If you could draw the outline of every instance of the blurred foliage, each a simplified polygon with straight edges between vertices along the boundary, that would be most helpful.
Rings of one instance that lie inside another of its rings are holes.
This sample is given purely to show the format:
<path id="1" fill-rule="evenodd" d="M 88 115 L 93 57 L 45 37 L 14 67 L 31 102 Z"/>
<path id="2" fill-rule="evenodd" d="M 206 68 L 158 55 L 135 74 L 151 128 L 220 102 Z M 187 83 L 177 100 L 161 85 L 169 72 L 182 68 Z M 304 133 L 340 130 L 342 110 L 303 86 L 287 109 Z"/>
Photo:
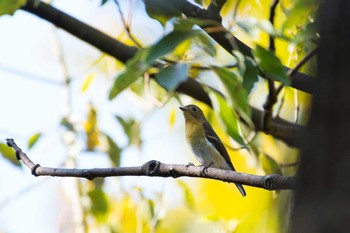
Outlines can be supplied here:
<path id="1" fill-rule="evenodd" d="M 254 50 L 254 54 L 255 58 L 261 69 L 268 78 L 275 81 L 279 81 L 283 84 L 287 86 L 289 86 L 291 82 L 284 69 L 281 62 L 278 57 L 277 57 L 270 51 L 269 51 L 258 45 L 257 44 Z"/>
<path id="2" fill-rule="evenodd" d="M 8 14 L 12 15 L 18 9 L 27 2 L 25 1 L 27 0 L 1 0 L 0 3 L 0 16 L 3 15 Z"/>
<path id="3" fill-rule="evenodd" d="M 42 133 L 37 133 L 33 135 L 29 138 L 28 143 L 28 149 L 31 149 L 39 140 L 42 136 Z"/>
<path id="4" fill-rule="evenodd" d="M 95 108 L 91 105 L 90 104 L 89 108 L 87 121 L 86 121 L 84 126 L 86 134 L 86 140 L 87 150 L 91 151 L 95 149 L 99 144 L 99 131 L 97 123 L 97 113 Z"/>
<path id="5" fill-rule="evenodd" d="M 234 35 L 252 48 L 254 57 L 247 57 L 237 50 L 231 55 L 226 52 L 203 31 L 198 26 L 212 25 L 215 30 L 219 28 L 217 22 L 182 17 L 168 1 L 144 0 L 144 11 L 150 17 L 146 20 L 139 20 L 136 15 L 133 23 L 140 27 L 149 27 L 148 23 L 157 21 L 161 26 L 161 36 L 150 45 L 139 50 L 137 54 L 125 64 L 121 64 L 107 57 L 99 58 L 82 81 L 79 95 L 87 96 L 91 90 L 100 90 L 93 86 L 105 82 L 98 77 L 100 73 L 115 77 L 110 84 L 109 99 L 112 104 L 122 99 L 113 114 L 92 101 L 88 106 L 83 118 L 78 120 L 70 115 L 64 116 L 60 122 L 66 137 L 72 137 L 71 144 L 83 145 L 81 151 L 77 152 L 75 159 L 82 153 L 87 151 L 105 155 L 112 166 L 123 166 L 123 162 L 130 158 L 123 155 L 131 148 L 137 148 L 142 156 L 143 147 L 148 142 L 143 138 L 145 126 L 150 118 L 160 107 L 164 107 L 162 117 L 170 127 L 163 127 L 160 121 L 155 123 L 149 131 L 164 129 L 183 131 L 182 118 L 177 107 L 195 101 L 176 93 L 167 100 L 168 92 L 173 92 L 183 82 L 190 78 L 198 80 L 210 96 L 214 106 L 214 110 L 202 103 L 195 103 L 202 109 L 215 130 L 226 146 L 237 171 L 260 175 L 274 173 L 284 175 L 295 175 L 297 166 L 285 167 L 281 165 L 299 161 L 298 151 L 267 135 L 254 132 L 254 127 L 251 121 L 251 105 L 262 109 L 268 92 L 265 81 L 258 77 L 263 73 L 273 80 L 289 86 L 290 80 L 283 66 L 293 67 L 310 51 L 317 46 L 317 12 L 320 0 L 281 0 L 276 10 L 275 24 L 271 25 L 268 20 L 270 0 L 228 0 L 221 11 L 224 26 Z M 292 196 L 292 191 L 273 192 L 246 186 L 247 197 L 242 198 L 234 185 L 211 180 L 199 179 L 168 181 L 174 186 L 170 192 L 155 192 L 148 196 L 143 188 L 138 187 L 126 188 L 121 185 L 112 187 L 113 191 L 107 186 L 109 179 L 98 179 L 91 181 L 79 181 L 80 187 L 81 205 L 84 210 L 84 221 L 87 232 L 257 232 L 287 232 Z M 308 117 L 309 95 L 288 88 L 284 88 L 275 107 L 275 115 L 293 122 L 304 123 Z M 26 1 L 12 1 L 6 0 L 0 2 L 0 14 L 11 14 Z M 22 165 L 16 158 L 12 149 L 0 143 L 0 153 L 7 160 L 18 167 Z M 36 133 L 29 137 L 28 148 L 32 148 L 38 141 L 44 137 L 44 133 Z M 311 60 L 300 70 L 312 74 L 315 70 L 315 61 Z M 127 31 L 123 31 L 116 38 L 126 44 L 132 44 Z M 100 118 L 107 113 L 112 116 L 112 123 L 106 128 Z M 276 41 L 276 51 L 268 51 L 268 42 L 270 34 Z M 113 1 L 101 0 L 100 4 L 104 7 L 115 7 Z M 207 0 L 195 0 L 197 4 L 206 8 L 211 1 Z M 119 127 L 126 144 L 115 134 L 114 126 Z M 167 138 L 169 131 L 163 131 L 156 138 Z M 107 93 L 95 92 L 92 96 L 103 96 Z M 148 41 L 140 35 L 137 41 Z M 130 102 L 123 103 L 124 98 L 129 98 Z M 176 196 L 175 192 L 180 194 L 180 202 Z M 156 144 L 161 148 L 167 145 Z"/>
<path id="6" fill-rule="evenodd" d="M 22 165 L 22 164 L 18 159 L 17 161 L 16 155 L 14 151 L 11 147 L 7 146 L 7 144 L 5 143 L 0 143 L 0 153 L 4 159 L 5 159 L 13 165 L 15 165 L 17 167 L 21 167 Z"/>
<path id="7" fill-rule="evenodd" d="M 262 167 L 266 174 L 277 174 L 282 175 L 282 172 L 279 164 L 272 158 L 266 154 L 262 154 L 260 158 L 261 158 Z"/>

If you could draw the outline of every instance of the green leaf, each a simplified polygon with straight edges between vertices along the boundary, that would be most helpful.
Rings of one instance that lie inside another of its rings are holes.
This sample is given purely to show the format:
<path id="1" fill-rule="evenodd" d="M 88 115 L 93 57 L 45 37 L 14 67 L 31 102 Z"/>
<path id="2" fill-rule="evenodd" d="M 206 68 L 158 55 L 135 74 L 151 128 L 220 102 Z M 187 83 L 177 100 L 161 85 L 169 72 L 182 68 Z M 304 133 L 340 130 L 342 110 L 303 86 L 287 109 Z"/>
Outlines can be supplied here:
<path id="1" fill-rule="evenodd" d="M 111 100 L 117 96 L 121 92 L 133 83 L 146 72 L 149 67 L 153 65 L 156 59 L 167 54 L 172 51 L 182 42 L 190 38 L 199 34 L 201 32 L 198 30 L 193 30 L 191 31 L 174 31 L 170 33 L 164 37 L 154 45 L 146 49 L 140 50 L 132 59 L 128 61 L 126 66 L 126 70 L 116 78 L 114 83 L 110 91 L 109 96 L 109 100 Z"/>
<path id="2" fill-rule="evenodd" d="M 125 119 L 120 116 L 115 116 L 118 121 L 122 127 L 125 133 L 128 134 L 129 134 L 129 130 L 130 131 L 132 126 L 135 122 L 135 120 L 130 118 L 131 119 Z"/>
<path id="3" fill-rule="evenodd" d="M 109 135 L 105 134 L 105 135 L 107 139 L 108 146 L 107 153 L 109 157 L 110 160 L 114 166 L 119 167 L 120 167 L 120 160 L 121 150 L 117 144 L 115 142 Z"/>
<path id="4" fill-rule="evenodd" d="M 33 135 L 29 138 L 28 143 L 28 149 L 30 149 L 35 145 L 42 135 L 41 133 L 37 133 Z"/>
<path id="5" fill-rule="evenodd" d="M 259 71 L 255 62 L 252 58 L 246 57 L 244 63 L 245 61 L 245 67 L 246 67 L 245 71 L 243 75 L 243 86 L 250 94 L 250 92 L 254 85 L 259 79 L 258 78 Z"/>
<path id="6" fill-rule="evenodd" d="M 255 62 L 252 58 L 244 56 L 241 52 L 237 51 L 233 51 L 234 55 L 238 61 L 238 70 L 243 80 L 242 86 L 250 93 L 251 90 L 254 85 L 258 80 L 258 77 L 259 71 Z"/>
<path id="7" fill-rule="evenodd" d="M 203 49 L 207 54 L 213 57 L 216 55 L 216 49 L 210 37 L 207 35 L 203 33 L 201 33 L 197 35 L 198 41 L 197 45 Z"/>
<path id="8" fill-rule="evenodd" d="M 178 180 L 178 184 L 182 189 L 184 193 L 185 201 L 186 205 L 192 210 L 195 209 L 195 201 L 194 201 L 195 199 L 191 190 L 188 186 L 184 181 Z"/>
<path id="9" fill-rule="evenodd" d="M 114 98 L 125 89 L 134 82 L 140 77 L 141 77 L 141 73 L 138 72 L 134 70 L 130 69 L 118 76 L 115 80 L 111 90 L 110 89 L 109 96 L 109 100 L 111 100 Z"/>
<path id="10" fill-rule="evenodd" d="M 101 6 L 102 6 L 108 2 L 108 0 L 101 0 Z"/>
<path id="11" fill-rule="evenodd" d="M 282 172 L 279 164 L 271 157 L 265 154 L 261 154 L 261 156 L 260 157 L 263 169 L 264 170 L 266 174 L 277 174 L 282 175 Z"/>
<path id="12" fill-rule="evenodd" d="M 282 27 L 284 30 L 290 28 L 296 28 L 306 24 L 309 21 L 314 21 L 315 15 L 320 5 L 320 1 L 318 0 L 296 0 L 293 5 L 294 6 L 289 9 L 284 9 L 284 13 L 286 14 L 286 19 Z"/>
<path id="13" fill-rule="evenodd" d="M 187 80 L 188 69 L 188 65 L 184 63 L 177 63 L 174 65 L 166 67 L 159 72 L 156 76 L 156 79 L 159 84 L 167 90 L 169 91 L 173 91 L 183 82 Z"/>
<path id="14" fill-rule="evenodd" d="M 64 126 L 65 128 L 66 129 L 73 132 L 76 132 L 75 126 L 73 124 L 67 117 L 63 117 L 61 120 L 60 125 Z"/>
<path id="15" fill-rule="evenodd" d="M 227 103 L 223 96 L 222 96 L 216 92 L 212 91 L 213 92 L 209 92 L 209 95 L 214 104 L 216 110 L 218 107 L 219 111 L 220 117 L 225 126 L 225 129 L 228 135 L 234 140 L 241 145 L 244 146 L 246 145 L 243 138 L 241 136 L 239 132 L 239 128 L 238 121 L 237 122 L 238 117 L 234 112 L 234 111 Z"/>
<path id="16" fill-rule="evenodd" d="M 233 108 L 239 112 L 239 114 L 246 115 L 243 117 L 248 118 L 250 118 L 251 112 L 250 105 L 249 107 L 248 100 L 248 92 L 244 89 L 242 85 L 242 81 L 236 73 L 232 72 L 228 69 L 223 67 L 217 67 L 213 66 L 212 69 L 217 75 L 219 77 L 225 88 L 229 98 L 228 100 L 231 104 Z"/>
<path id="17" fill-rule="evenodd" d="M 88 195 L 90 197 L 91 201 L 91 206 L 90 210 L 93 215 L 100 221 L 104 221 L 102 220 L 106 217 L 109 209 L 108 198 L 107 194 L 101 189 L 97 188 L 89 192 Z"/>
<path id="18" fill-rule="evenodd" d="M 155 215 L 155 202 L 153 200 L 149 199 L 147 199 L 147 201 L 150 213 L 152 219 L 154 219 Z"/>
<path id="19" fill-rule="evenodd" d="M 158 58 L 167 54 L 172 51 L 181 43 L 186 40 L 190 38 L 198 35 L 202 31 L 198 30 L 194 30 L 182 31 L 176 30 L 168 34 L 164 37 L 157 43 L 153 46 L 149 48 L 146 56 L 144 62 L 149 65 L 153 64 L 154 61 Z"/>
<path id="20" fill-rule="evenodd" d="M 116 116 L 116 118 L 123 128 L 124 131 L 128 138 L 128 145 L 134 144 L 138 146 L 138 148 L 141 144 L 142 143 L 141 138 L 141 132 L 140 123 L 137 122 L 133 119 L 129 119 L 125 120 L 125 119 L 119 116 Z"/>
<path id="21" fill-rule="evenodd" d="M 253 52 L 256 61 L 261 69 L 268 77 L 269 78 L 275 81 L 278 81 L 282 83 L 287 86 L 290 86 L 290 82 L 291 82 L 290 78 L 286 75 L 286 70 L 283 66 L 279 58 L 273 53 L 258 45 L 257 44 Z"/>
<path id="22" fill-rule="evenodd" d="M 176 8 L 176 1 L 172 2 L 173 1 L 169 1 L 149 0 L 144 0 L 144 2 L 146 9 L 147 14 L 152 18 L 158 21 L 164 26 L 168 20 L 174 17 L 179 16 L 181 15 L 181 11 L 180 13 Z"/>
<path id="23" fill-rule="evenodd" d="M 13 13 L 28 1 L 26 0 L 1 0 L 0 3 L 0 16 L 3 15 L 7 14 L 11 15 L 15 14 Z"/>
<path id="24" fill-rule="evenodd" d="M 21 167 L 22 165 L 18 159 L 17 161 L 16 155 L 14 149 L 8 146 L 8 145 L 4 143 L 0 143 L 0 152 L 4 159 L 8 160 L 9 162 L 17 167 Z"/>

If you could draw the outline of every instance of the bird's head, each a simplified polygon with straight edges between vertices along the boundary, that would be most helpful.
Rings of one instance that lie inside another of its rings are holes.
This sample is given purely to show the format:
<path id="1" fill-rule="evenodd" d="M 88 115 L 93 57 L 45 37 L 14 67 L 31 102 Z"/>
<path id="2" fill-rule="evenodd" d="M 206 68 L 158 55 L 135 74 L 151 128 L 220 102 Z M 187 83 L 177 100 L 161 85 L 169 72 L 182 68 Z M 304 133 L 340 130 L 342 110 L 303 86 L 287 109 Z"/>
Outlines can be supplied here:
<path id="1" fill-rule="evenodd" d="M 186 121 L 198 121 L 202 122 L 207 120 L 206 119 L 202 111 L 198 106 L 194 105 L 188 105 L 184 107 L 178 107 L 182 110 Z"/>

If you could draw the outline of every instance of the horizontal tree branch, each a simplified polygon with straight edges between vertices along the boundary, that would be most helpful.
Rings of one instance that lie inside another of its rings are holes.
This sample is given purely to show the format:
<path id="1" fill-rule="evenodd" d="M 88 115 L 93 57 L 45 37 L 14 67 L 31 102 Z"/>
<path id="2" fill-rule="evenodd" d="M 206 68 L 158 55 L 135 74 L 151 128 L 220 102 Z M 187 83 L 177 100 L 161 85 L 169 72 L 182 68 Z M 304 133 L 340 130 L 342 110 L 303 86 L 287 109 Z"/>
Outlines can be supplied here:
<path id="1" fill-rule="evenodd" d="M 103 168 L 83 169 L 52 168 L 48 167 L 42 167 L 38 164 L 33 163 L 29 158 L 16 144 L 13 139 L 6 139 L 7 145 L 11 147 L 15 150 L 17 159 L 22 160 L 25 165 L 29 168 L 34 176 L 74 177 L 85 178 L 91 180 L 98 177 L 127 176 L 138 176 L 161 177 L 171 177 L 175 178 L 182 177 L 191 177 L 204 178 L 223 181 L 225 182 L 240 183 L 244 185 L 271 190 L 277 190 L 294 189 L 295 185 L 295 177 L 285 177 L 275 174 L 263 176 L 254 175 L 219 169 L 213 168 L 210 167 L 204 170 L 203 166 L 186 165 L 176 164 L 165 164 L 155 160 L 152 160 L 146 163 L 141 166 L 135 167 Z"/>
<path id="2" fill-rule="evenodd" d="M 97 48 L 109 55 L 125 63 L 135 55 L 138 50 L 137 48 L 125 45 L 117 40 L 63 12 L 43 2 L 34 0 L 28 0 L 26 4 L 21 9 L 48 21 Z M 292 146 L 296 146 L 295 142 L 297 138 L 295 136 L 302 127 L 298 125 L 279 119 L 274 118 L 272 121 L 273 129 L 268 133 L 273 136 L 277 135 L 277 137 Z M 176 91 L 185 94 L 210 106 L 213 106 L 207 93 L 201 85 L 194 79 L 187 79 L 186 81 L 180 84 Z M 179 0 L 176 4 L 181 10 L 187 10 L 184 14 L 195 14 L 197 13 L 191 11 L 203 10 L 196 6 L 188 5 L 189 3 L 185 0 Z M 261 111 L 257 109 L 253 109 L 253 122 L 257 131 L 264 131 L 262 124 Z"/>

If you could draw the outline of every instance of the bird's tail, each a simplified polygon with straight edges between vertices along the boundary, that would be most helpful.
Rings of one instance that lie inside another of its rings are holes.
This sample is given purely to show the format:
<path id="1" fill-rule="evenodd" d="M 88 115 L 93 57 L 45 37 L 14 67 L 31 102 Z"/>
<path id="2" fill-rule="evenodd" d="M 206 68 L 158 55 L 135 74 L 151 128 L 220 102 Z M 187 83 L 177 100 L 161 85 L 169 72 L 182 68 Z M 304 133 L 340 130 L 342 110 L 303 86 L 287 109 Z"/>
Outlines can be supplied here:
<path id="1" fill-rule="evenodd" d="M 246 194 L 245 190 L 241 184 L 239 184 L 235 183 L 236 186 L 240 192 L 243 197 L 247 196 L 246 195 Z"/>

